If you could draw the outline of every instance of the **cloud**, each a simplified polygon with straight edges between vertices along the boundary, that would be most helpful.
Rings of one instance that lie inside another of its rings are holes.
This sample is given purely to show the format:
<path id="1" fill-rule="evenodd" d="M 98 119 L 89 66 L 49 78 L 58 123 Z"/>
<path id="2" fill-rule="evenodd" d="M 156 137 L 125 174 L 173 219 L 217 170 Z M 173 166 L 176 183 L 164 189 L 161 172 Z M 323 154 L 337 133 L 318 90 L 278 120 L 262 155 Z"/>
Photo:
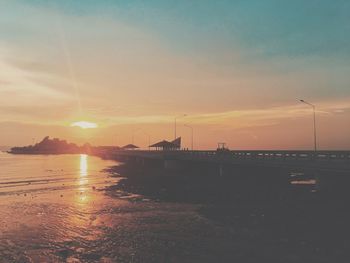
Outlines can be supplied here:
<path id="1" fill-rule="evenodd" d="M 348 85 L 350 78 L 350 66 L 346 55 L 341 56 L 349 39 L 342 33 L 346 28 L 347 19 L 344 15 L 347 8 L 340 10 L 340 3 L 333 4 L 328 14 L 323 1 L 313 18 L 307 14 L 315 3 L 294 2 L 286 4 L 291 10 L 274 1 L 259 2 L 229 1 L 212 2 L 206 1 L 174 2 L 169 9 L 168 2 L 158 1 L 153 3 L 100 1 L 4 1 L 0 13 L 0 29 L 2 33 L 0 41 L 0 112 L 2 120 L 40 124 L 52 124 L 64 126 L 73 121 L 86 120 L 98 123 L 105 129 L 111 129 L 115 125 L 123 126 L 134 125 L 148 126 L 150 130 L 171 125 L 174 115 L 186 112 L 189 116 L 183 121 L 190 121 L 212 132 L 212 136 L 218 139 L 225 132 L 239 131 L 244 138 L 257 141 L 265 139 L 255 129 L 280 125 L 287 120 L 298 121 L 309 115 L 309 109 L 295 103 L 301 97 L 314 102 L 318 105 L 318 114 L 323 118 L 348 116 L 349 106 L 346 101 L 350 96 Z M 340 26 L 338 30 L 333 30 L 336 24 Z M 305 4 L 305 10 L 297 11 Z M 299 15 L 303 17 L 295 23 Z"/>
<path id="2" fill-rule="evenodd" d="M 93 4 L 99 11 L 89 7 L 94 3 L 90 2 L 85 6 L 90 12 L 69 12 L 59 4 L 42 5 L 41 1 L 36 5 L 24 4 L 20 7 L 13 3 L 12 14 L 14 20 L 18 9 L 28 18 L 29 22 L 15 21 L 12 26 L 20 32 L 28 32 L 28 34 L 19 34 L 22 41 L 12 41 L 10 37 L 5 43 L 7 48 L 12 48 L 14 55 L 7 61 L 24 72 L 30 72 L 32 80 L 40 86 L 47 86 L 59 92 L 67 94 L 76 101 L 80 101 L 84 110 L 95 107 L 98 102 L 101 108 L 118 106 L 123 109 L 125 115 L 135 115 L 137 109 L 141 112 L 155 115 L 159 112 L 175 113 L 179 109 L 191 113 L 198 113 L 208 111 L 222 111 L 246 108 L 271 106 L 277 104 L 288 104 L 298 96 L 311 97 L 315 100 L 333 97 L 349 96 L 347 85 L 349 78 L 349 68 L 346 64 L 324 58 L 288 57 L 267 58 L 259 55 L 258 49 L 243 47 L 223 37 L 219 41 L 209 42 L 213 37 L 212 32 L 192 32 L 198 21 L 191 21 L 183 30 L 209 44 L 208 48 L 201 46 L 195 50 L 187 43 L 181 43 L 181 37 L 170 45 L 163 30 L 152 30 L 147 23 L 152 13 L 152 8 L 148 4 L 141 9 L 135 4 L 125 11 L 123 5 L 113 5 L 108 11 L 109 3 Z M 172 17 L 185 7 L 175 4 L 173 14 L 167 12 L 154 19 L 160 23 L 167 18 L 171 19 L 165 24 L 170 32 L 177 32 L 175 27 L 183 24 Z M 204 6 L 195 4 L 189 8 L 204 8 L 203 12 L 209 12 L 212 5 L 206 2 Z M 134 21 L 125 19 L 125 15 L 117 16 L 123 10 L 127 13 L 134 14 Z M 255 6 L 243 4 L 237 8 L 247 12 Z M 141 24 L 139 14 L 142 9 L 147 26 Z M 174 45 L 183 46 L 182 52 L 173 48 Z M 165 8 L 163 4 L 158 4 L 159 9 Z M 218 11 L 224 11 L 220 3 Z M 184 22 L 189 17 L 185 13 Z M 240 31 L 235 37 L 241 37 Z M 67 2 L 63 6 L 72 5 Z M 233 7 L 228 4 L 228 10 Z"/>
<path id="3" fill-rule="evenodd" d="M 29 71 L 23 70 L 8 63 L 7 60 L 8 53 L 5 49 L 0 49 L 0 78 L 3 84 L 5 83 L 7 85 L 1 85 L 0 88 L 1 92 L 15 95 L 10 97 L 5 96 L 1 96 L 0 100 L 2 105 L 17 104 L 40 103 L 44 104 L 48 102 L 48 100 L 64 99 L 68 99 L 67 94 L 54 89 L 48 85 L 40 85 L 33 80 L 36 78 L 54 78 L 54 76 L 50 76 L 45 74 L 41 72 L 35 74 Z"/>

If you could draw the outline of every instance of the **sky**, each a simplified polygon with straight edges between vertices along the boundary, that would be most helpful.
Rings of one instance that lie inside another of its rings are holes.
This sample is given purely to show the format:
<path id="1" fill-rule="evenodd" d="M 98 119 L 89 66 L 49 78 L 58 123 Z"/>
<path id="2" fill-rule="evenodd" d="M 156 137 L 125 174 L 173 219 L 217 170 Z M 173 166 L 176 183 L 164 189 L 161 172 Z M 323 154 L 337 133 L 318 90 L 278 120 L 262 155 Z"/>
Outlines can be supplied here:
<path id="1" fill-rule="evenodd" d="M 0 0 L 0 145 L 25 145 L 39 141 L 47 135 L 79 143 L 89 142 L 95 145 L 122 145 L 133 142 L 142 147 L 163 139 L 174 139 L 174 117 L 188 115 L 177 119 L 177 134 L 183 138 L 184 147 L 191 146 L 191 130 L 183 124 L 192 125 L 194 133 L 194 145 L 196 149 L 215 149 L 218 142 L 226 142 L 230 149 L 311 149 L 313 145 L 312 108 L 298 100 L 303 99 L 316 105 L 318 145 L 320 149 L 350 149 L 350 1 L 340 0 L 293 0 L 219 0 L 215 1 L 203 0 L 147 0 L 74 0 Z M 82 121 L 96 123 L 99 128 L 83 129 L 70 124 Z"/>

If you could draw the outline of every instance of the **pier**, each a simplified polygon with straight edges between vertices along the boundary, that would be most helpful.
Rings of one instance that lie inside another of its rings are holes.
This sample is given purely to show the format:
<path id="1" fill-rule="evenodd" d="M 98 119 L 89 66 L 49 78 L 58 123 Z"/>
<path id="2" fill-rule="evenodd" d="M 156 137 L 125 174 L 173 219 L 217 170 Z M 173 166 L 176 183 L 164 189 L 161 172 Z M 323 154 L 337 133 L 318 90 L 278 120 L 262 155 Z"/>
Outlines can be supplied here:
<path id="1" fill-rule="evenodd" d="M 189 151 L 185 150 L 171 151 L 160 151 L 138 150 L 127 151 L 123 150 L 100 151 L 98 155 L 107 158 L 124 161 L 137 161 L 146 162 L 151 160 L 181 162 L 185 161 L 194 162 L 202 162 L 216 164 L 238 165 L 242 165 L 286 168 L 291 167 L 298 169 L 307 169 L 330 170 L 341 172 L 350 172 L 350 151 L 288 151 L 262 151 L 258 150 L 246 151 L 215 151 L 211 150 L 207 151 Z"/>

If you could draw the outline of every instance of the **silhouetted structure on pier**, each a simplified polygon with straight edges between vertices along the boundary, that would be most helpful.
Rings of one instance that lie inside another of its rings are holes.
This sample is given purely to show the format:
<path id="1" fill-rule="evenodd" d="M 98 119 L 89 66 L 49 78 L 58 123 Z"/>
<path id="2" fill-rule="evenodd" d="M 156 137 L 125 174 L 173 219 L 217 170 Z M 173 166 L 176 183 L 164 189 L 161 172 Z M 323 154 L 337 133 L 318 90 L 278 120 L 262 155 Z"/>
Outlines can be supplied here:
<path id="1" fill-rule="evenodd" d="M 124 146 L 123 145 L 122 150 L 134 150 L 139 148 L 139 147 L 133 144 L 128 144 Z"/>
<path id="2" fill-rule="evenodd" d="M 161 150 L 165 151 L 167 150 L 171 150 L 175 149 L 175 145 L 171 142 L 164 140 L 162 141 L 149 146 L 151 148 L 155 148 L 157 150 Z"/>

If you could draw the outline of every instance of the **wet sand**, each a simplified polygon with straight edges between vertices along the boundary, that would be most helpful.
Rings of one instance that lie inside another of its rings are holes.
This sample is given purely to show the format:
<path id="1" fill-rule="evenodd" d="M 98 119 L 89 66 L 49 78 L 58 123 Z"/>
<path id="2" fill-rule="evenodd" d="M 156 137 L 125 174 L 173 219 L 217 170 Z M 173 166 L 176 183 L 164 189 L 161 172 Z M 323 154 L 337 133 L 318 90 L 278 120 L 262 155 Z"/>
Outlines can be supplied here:
<path id="1" fill-rule="evenodd" d="M 228 171 L 225 176 L 220 176 L 207 169 L 189 174 L 183 171 L 177 172 L 171 172 L 166 176 L 167 172 L 160 169 L 140 169 L 134 166 L 118 166 L 110 171 L 122 174 L 127 177 L 111 188 L 116 191 L 120 190 L 133 192 L 146 196 L 163 203 L 191 204 L 195 206 L 195 213 L 206 222 L 204 226 L 199 224 L 198 235 L 204 232 L 208 234 L 207 239 L 192 240 L 197 247 L 201 247 L 200 260 L 196 261 L 196 255 L 192 259 L 196 262 L 343 262 L 350 262 L 350 211 L 348 207 L 349 193 L 335 190 L 334 192 L 322 192 L 308 174 L 303 174 L 304 180 L 296 181 L 294 172 L 288 170 L 239 168 Z M 189 226 L 188 231 L 194 228 Z M 182 260 L 189 259 L 183 256 Z M 190 254 L 195 250 L 189 250 Z"/>
<path id="2" fill-rule="evenodd" d="M 229 176 L 218 177 L 210 173 L 186 174 L 182 172 L 169 176 L 160 169 L 143 169 L 127 166 L 116 166 L 115 162 L 105 161 L 89 156 L 60 156 L 42 157 L 38 156 L 15 160 L 27 174 L 12 180 L 19 170 L 8 163 L 8 172 L 0 171 L 0 204 L 0 262 L 184 262 L 349 262 L 349 210 L 344 196 L 335 198 L 312 192 L 313 186 L 291 187 L 278 180 L 271 186 L 269 181 L 257 179 L 235 171 L 235 177 Z M 270 171 L 266 178 L 276 178 L 270 174 L 283 171 Z"/>

